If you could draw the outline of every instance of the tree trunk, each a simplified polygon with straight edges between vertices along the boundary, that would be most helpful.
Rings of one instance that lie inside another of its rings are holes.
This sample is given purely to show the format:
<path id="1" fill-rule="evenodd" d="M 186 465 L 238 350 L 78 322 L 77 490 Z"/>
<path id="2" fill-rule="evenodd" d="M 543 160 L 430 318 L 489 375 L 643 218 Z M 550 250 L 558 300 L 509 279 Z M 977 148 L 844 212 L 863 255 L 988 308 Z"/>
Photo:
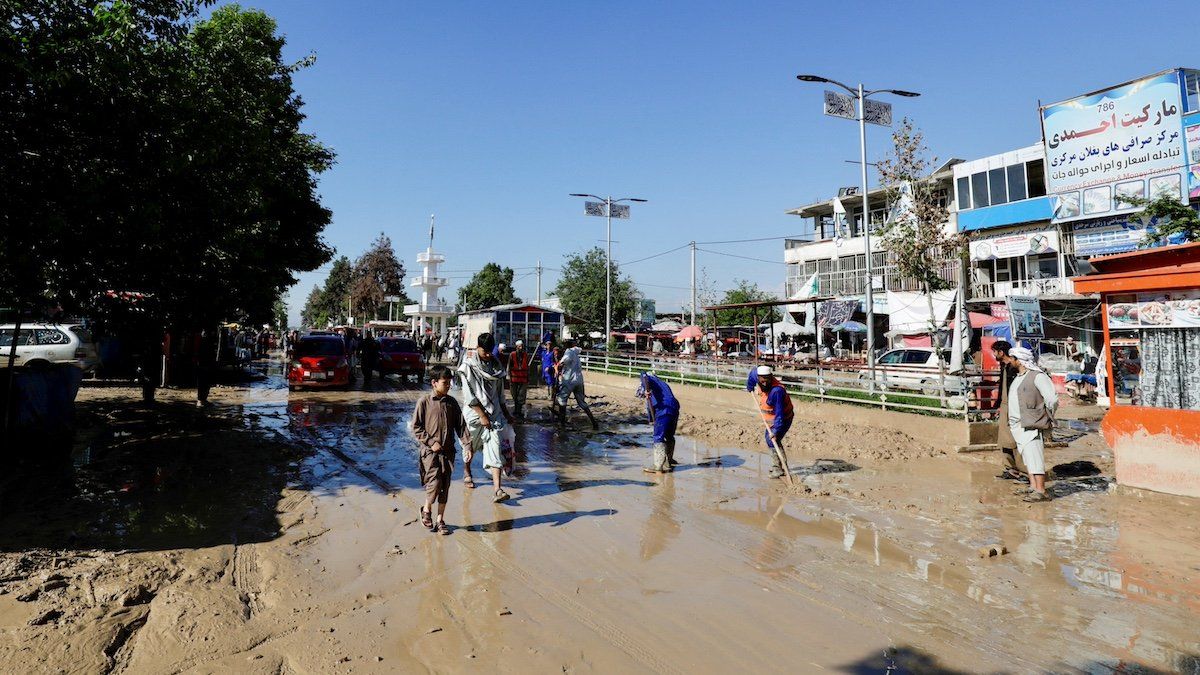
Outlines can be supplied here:
<path id="1" fill-rule="evenodd" d="M 939 374 L 939 390 L 938 395 L 940 404 L 944 409 L 946 402 L 945 390 L 946 380 L 946 369 L 937 340 L 938 335 L 931 288 L 928 283 L 924 283 L 924 292 L 926 296 L 930 319 L 931 337 L 931 344 L 937 357 L 938 370 Z"/>

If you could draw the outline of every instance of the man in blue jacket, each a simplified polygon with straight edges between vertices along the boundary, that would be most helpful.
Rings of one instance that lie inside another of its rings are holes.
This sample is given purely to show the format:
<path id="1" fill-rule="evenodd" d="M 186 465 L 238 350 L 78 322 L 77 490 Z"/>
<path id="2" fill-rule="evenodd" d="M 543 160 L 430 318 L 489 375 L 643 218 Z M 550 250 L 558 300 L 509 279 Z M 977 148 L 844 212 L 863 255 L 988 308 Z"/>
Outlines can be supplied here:
<path id="1" fill-rule="evenodd" d="M 636 395 L 645 399 L 649 421 L 653 426 L 653 447 L 651 463 L 643 469 L 649 473 L 659 473 L 671 471 L 677 463 L 674 458 L 675 434 L 680 412 L 680 406 L 671 389 L 667 383 L 650 372 L 642 372 L 641 382 Z"/>

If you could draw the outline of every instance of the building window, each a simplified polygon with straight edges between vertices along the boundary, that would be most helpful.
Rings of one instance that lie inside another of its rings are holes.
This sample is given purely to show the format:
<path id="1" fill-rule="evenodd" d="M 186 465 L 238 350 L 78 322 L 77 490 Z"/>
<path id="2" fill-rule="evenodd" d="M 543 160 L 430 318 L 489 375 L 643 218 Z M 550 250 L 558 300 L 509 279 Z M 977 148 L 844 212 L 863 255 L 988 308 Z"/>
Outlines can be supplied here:
<path id="1" fill-rule="evenodd" d="M 1185 103 L 1187 112 L 1195 112 L 1200 109 L 1200 71 L 1185 71 L 1185 87 L 1186 99 Z"/>
<path id="2" fill-rule="evenodd" d="M 958 210 L 963 211 L 971 209 L 970 192 L 970 178 L 966 176 L 956 179 L 956 184 L 957 202 Z"/>
<path id="3" fill-rule="evenodd" d="M 1031 198 L 1045 196 L 1046 192 L 1044 169 L 1044 161 L 1040 159 L 1025 163 L 1027 192 L 1027 196 Z"/>
<path id="4" fill-rule="evenodd" d="M 1059 278 L 1059 262 L 1057 253 L 1049 253 L 1030 258 L 1030 277 L 1037 279 Z"/>
<path id="5" fill-rule="evenodd" d="M 989 194 L 991 205 L 997 205 L 1007 203 L 1008 199 L 1007 194 L 1005 176 L 1005 171 L 1003 168 L 993 169 L 988 171 L 988 179 L 990 186 Z"/>
<path id="6" fill-rule="evenodd" d="M 983 172 L 971 175 L 972 208 L 982 208 L 990 205 L 989 199 L 987 174 Z"/>
<path id="7" fill-rule="evenodd" d="M 1006 167 L 1009 201 L 1013 202 L 1023 200 L 1027 198 L 1026 182 L 1025 177 L 1025 168 L 1023 164 L 1018 164 Z"/>

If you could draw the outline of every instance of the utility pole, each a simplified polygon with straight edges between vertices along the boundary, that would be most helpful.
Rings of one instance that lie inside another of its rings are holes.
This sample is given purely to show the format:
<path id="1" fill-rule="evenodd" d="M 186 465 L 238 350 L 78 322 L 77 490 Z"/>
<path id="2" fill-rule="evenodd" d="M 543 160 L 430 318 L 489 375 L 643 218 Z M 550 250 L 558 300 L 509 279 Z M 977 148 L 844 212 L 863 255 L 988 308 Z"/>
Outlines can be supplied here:
<path id="1" fill-rule="evenodd" d="M 697 307 L 697 289 L 696 266 L 696 243 L 694 240 L 690 242 L 691 254 L 691 325 L 696 325 Z"/>
<path id="2" fill-rule="evenodd" d="M 537 277 L 537 304 L 541 305 L 543 300 L 542 293 L 542 274 L 543 268 L 539 259 L 537 263 L 536 271 Z"/>

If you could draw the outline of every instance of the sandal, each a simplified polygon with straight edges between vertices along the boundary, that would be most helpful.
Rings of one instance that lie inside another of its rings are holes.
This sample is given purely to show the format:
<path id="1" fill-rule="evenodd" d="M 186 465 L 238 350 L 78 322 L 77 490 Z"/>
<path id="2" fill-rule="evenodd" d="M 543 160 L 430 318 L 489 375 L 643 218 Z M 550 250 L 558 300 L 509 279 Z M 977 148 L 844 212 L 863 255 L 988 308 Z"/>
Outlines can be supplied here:
<path id="1" fill-rule="evenodd" d="M 446 535 L 450 534 L 449 528 L 444 521 L 439 520 L 431 529 L 433 533 L 441 535 Z"/>
<path id="2" fill-rule="evenodd" d="M 498 489 L 495 493 L 493 501 L 494 503 L 498 503 L 509 499 L 512 497 L 502 489 Z"/>
<path id="3" fill-rule="evenodd" d="M 420 520 L 423 526 L 429 529 L 433 529 L 434 525 L 431 512 L 426 510 L 422 505 L 420 511 Z"/>
<path id="4" fill-rule="evenodd" d="M 1053 500 L 1046 492 L 1032 492 L 1022 500 L 1030 503 L 1045 502 Z"/>
<path id="5" fill-rule="evenodd" d="M 474 482 L 472 477 L 468 475 L 463 478 L 464 487 L 468 489 L 474 489 L 476 486 Z"/>

